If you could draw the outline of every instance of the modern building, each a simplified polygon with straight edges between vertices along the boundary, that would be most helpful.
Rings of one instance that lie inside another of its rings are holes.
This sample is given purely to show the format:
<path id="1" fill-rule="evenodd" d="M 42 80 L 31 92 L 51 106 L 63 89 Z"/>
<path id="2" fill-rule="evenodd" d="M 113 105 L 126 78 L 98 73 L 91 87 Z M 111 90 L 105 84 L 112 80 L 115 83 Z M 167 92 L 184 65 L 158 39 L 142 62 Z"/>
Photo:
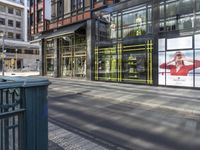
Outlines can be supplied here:
<path id="1" fill-rule="evenodd" d="M 0 39 L 0 43 L 1 57 L 4 57 L 4 66 L 5 71 L 21 70 L 24 69 L 35 70 L 38 68 L 39 54 L 39 47 L 35 45 L 31 45 L 28 41 L 29 41 L 30 33 L 29 34 L 30 29 L 28 29 L 29 11 L 28 3 L 30 3 L 26 0 L 1 0 L 0 3 L 0 35 L 1 33 Z M 2 58 L 1 59 L 0 70 L 2 70 Z M 4 49 L 4 51 L 1 50 Z"/>
<path id="2" fill-rule="evenodd" d="M 37 21 L 33 19 L 34 25 L 31 26 L 32 35 L 41 41 L 42 49 L 42 63 L 43 75 L 53 75 L 57 77 L 86 77 L 91 80 L 119 82 L 140 84 L 185 87 L 200 88 L 200 82 L 200 0 L 120 0 L 116 1 L 110 0 L 59 0 L 51 1 L 50 7 L 45 7 L 48 5 L 47 0 L 43 2 L 40 0 L 39 5 L 33 5 L 35 10 L 31 14 Z M 50 10 L 51 14 L 50 19 L 44 14 Z M 43 18 L 41 22 L 40 18 Z"/>

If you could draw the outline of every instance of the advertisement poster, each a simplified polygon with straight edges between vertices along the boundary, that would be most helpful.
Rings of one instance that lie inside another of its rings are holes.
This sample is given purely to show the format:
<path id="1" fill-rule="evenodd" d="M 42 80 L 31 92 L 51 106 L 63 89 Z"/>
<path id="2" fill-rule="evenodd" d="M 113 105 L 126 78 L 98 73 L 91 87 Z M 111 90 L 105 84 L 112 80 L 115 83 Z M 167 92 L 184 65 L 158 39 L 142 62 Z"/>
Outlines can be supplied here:
<path id="1" fill-rule="evenodd" d="M 159 72 L 159 85 L 165 85 L 165 68 L 159 68 L 161 67 L 158 68 Z M 165 63 L 165 52 L 159 52 L 159 63 L 160 65 L 164 63 Z"/>
<path id="2" fill-rule="evenodd" d="M 200 51 L 196 51 L 195 54 L 195 58 L 196 64 L 195 69 L 196 67 L 195 72 L 195 87 L 200 87 Z"/>
<path id="3" fill-rule="evenodd" d="M 187 86 L 192 87 L 193 85 L 193 79 L 194 71 L 193 73 L 194 68 L 193 61 L 193 51 L 191 50 L 188 50 L 184 51 L 170 51 L 166 53 L 166 62 L 159 62 L 159 65 L 160 69 L 166 69 L 166 85 L 183 86 Z"/>

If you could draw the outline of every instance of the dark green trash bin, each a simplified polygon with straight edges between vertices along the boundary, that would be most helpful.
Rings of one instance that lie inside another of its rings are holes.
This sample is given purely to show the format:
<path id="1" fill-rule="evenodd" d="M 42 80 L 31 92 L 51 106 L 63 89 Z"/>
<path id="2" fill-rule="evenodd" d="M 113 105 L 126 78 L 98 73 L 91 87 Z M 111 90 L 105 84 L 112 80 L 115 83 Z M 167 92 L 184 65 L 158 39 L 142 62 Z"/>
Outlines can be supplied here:
<path id="1" fill-rule="evenodd" d="M 28 77 L 1 77 L 0 86 L 0 140 L 0 149 L 3 150 L 11 149 L 16 150 L 48 150 L 48 105 L 47 101 L 48 89 L 48 85 L 51 83 L 46 79 L 42 78 Z"/>

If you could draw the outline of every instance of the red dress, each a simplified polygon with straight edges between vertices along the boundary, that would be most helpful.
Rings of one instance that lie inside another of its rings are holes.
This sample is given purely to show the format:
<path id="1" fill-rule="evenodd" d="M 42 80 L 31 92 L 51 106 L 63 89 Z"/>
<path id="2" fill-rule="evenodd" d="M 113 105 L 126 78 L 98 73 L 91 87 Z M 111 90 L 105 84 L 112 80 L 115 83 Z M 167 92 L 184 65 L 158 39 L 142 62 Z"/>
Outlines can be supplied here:
<path id="1" fill-rule="evenodd" d="M 160 67 L 160 68 L 165 69 L 170 69 L 170 74 L 176 76 L 187 76 L 189 72 L 190 71 L 194 68 L 196 68 L 200 67 L 200 62 L 199 60 L 195 60 L 195 64 L 193 65 L 185 65 L 181 67 L 177 72 L 176 70 L 176 66 L 174 65 L 168 65 L 165 63 L 161 64 Z"/>

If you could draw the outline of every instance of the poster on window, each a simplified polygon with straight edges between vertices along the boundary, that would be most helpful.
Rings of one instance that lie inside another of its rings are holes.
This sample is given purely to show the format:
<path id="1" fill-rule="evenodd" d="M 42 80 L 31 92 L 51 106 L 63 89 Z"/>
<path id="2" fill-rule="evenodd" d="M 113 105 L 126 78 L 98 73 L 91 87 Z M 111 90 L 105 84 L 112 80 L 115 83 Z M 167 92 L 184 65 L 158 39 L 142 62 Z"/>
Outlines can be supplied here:
<path id="1" fill-rule="evenodd" d="M 195 72 L 195 87 L 200 87 L 200 51 L 196 51 L 195 54 L 195 69 L 196 67 Z"/>
<path id="2" fill-rule="evenodd" d="M 161 67 L 158 68 L 159 72 L 159 85 L 165 85 L 165 68 L 159 68 Z M 159 52 L 159 63 L 160 65 L 159 66 L 164 63 L 165 63 L 165 52 Z"/>
<path id="3" fill-rule="evenodd" d="M 193 85 L 194 66 L 196 66 L 193 63 L 193 51 L 191 50 L 187 50 L 185 51 L 171 51 L 166 53 L 166 62 L 159 65 L 161 66 L 158 66 L 162 69 L 166 69 L 166 85 L 179 86 L 187 86 L 192 87 Z"/>

